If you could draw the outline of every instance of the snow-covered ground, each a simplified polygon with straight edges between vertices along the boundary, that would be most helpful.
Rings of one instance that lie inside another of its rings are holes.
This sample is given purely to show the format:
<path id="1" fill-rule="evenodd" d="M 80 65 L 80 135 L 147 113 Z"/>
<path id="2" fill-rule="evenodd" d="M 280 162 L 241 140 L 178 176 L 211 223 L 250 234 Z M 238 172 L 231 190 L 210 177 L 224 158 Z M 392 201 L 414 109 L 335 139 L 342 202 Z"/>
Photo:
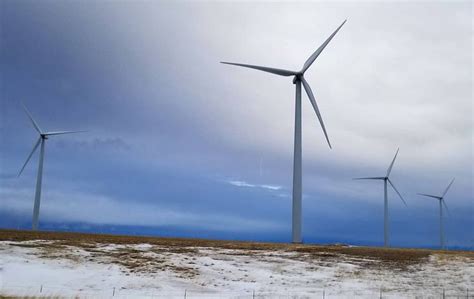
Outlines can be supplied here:
<path id="1" fill-rule="evenodd" d="M 267 250 L 232 249 L 207 247 L 174 247 L 152 244 L 107 244 L 93 243 L 74 246 L 55 241 L 37 240 L 17 242 L 0 241 L 0 295 L 82 297 L 96 298 L 111 297 L 211 298 L 290 298 L 377 298 L 382 294 L 383 298 L 441 298 L 444 287 L 447 296 L 466 296 L 468 288 L 474 296 L 474 257 L 469 254 L 432 253 L 416 262 L 398 264 L 389 263 L 368 257 L 332 252 L 314 254 L 310 252 L 277 249 Z"/>

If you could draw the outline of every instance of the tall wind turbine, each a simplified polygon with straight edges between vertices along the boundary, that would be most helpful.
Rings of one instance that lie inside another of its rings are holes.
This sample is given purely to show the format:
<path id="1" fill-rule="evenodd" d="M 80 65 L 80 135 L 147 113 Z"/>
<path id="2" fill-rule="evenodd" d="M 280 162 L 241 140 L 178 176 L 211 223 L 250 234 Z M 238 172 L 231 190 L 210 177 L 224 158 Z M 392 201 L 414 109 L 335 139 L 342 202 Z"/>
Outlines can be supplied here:
<path id="1" fill-rule="evenodd" d="M 30 113 L 24 104 L 22 104 L 24 110 L 39 135 L 38 139 L 27 159 L 20 171 L 17 177 L 19 177 L 28 163 L 36 149 L 41 145 L 40 150 L 39 163 L 37 177 L 34 205 L 32 223 L 32 230 L 37 230 L 38 226 L 41 192 L 44 155 L 45 142 L 49 136 L 67 134 L 83 132 L 86 131 L 63 131 L 43 132 L 35 121 Z"/>
<path id="2" fill-rule="evenodd" d="M 397 149 L 396 153 L 389 167 L 385 176 L 383 177 L 373 177 L 355 178 L 354 180 L 384 180 L 384 246 L 389 248 L 389 221 L 388 206 L 388 202 L 387 183 L 389 183 L 405 205 L 406 207 L 406 203 L 402 196 L 395 186 L 389 178 L 391 171 L 398 154 L 399 149 Z"/>
<path id="3" fill-rule="evenodd" d="M 320 123 L 326 139 L 330 148 L 331 146 L 322 118 L 312 91 L 309 85 L 305 79 L 304 74 L 344 24 L 346 19 L 328 38 L 306 61 L 300 71 L 294 71 L 253 65 L 225 62 L 220 62 L 226 64 L 254 69 L 282 76 L 293 77 L 293 83 L 296 87 L 295 120 L 294 143 L 293 185 L 292 204 L 292 243 L 302 243 L 301 233 L 302 197 L 302 146 L 301 142 L 302 138 L 301 127 L 301 85 L 302 83 Z"/>
<path id="4" fill-rule="evenodd" d="M 439 208 L 440 228 L 440 245 L 441 249 L 445 249 L 444 229 L 443 220 L 443 204 L 447 212 L 449 213 L 449 211 L 444 199 L 445 196 L 453 183 L 455 179 L 453 177 L 453 179 L 449 184 L 441 196 L 438 196 L 421 193 L 418 193 L 418 195 L 434 198 L 438 200 L 439 202 Z"/>

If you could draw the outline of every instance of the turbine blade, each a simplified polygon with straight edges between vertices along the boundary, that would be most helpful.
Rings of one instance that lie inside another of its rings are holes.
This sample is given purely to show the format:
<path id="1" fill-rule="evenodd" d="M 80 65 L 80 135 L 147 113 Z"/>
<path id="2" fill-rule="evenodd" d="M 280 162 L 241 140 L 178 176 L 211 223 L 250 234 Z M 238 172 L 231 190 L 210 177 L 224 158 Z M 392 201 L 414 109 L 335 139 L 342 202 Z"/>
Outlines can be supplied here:
<path id="1" fill-rule="evenodd" d="M 238 66 L 255 69 L 262 71 L 271 73 L 276 74 L 282 76 L 293 76 L 297 74 L 297 72 L 292 71 L 288 70 L 272 68 L 268 67 L 252 65 L 236 63 L 224 62 L 220 62 L 223 64 L 233 65 Z"/>
<path id="2" fill-rule="evenodd" d="M 444 197 L 447 193 L 453 183 L 455 179 L 454 177 L 453 179 L 447 187 L 442 196 L 444 199 Z"/>
<path id="3" fill-rule="evenodd" d="M 442 199 L 441 200 L 445 208 L 449 215 L 450 217 L 451 215 L 451 214 L 448 208 L 448 207 L 445 202 L 444 198 Z"/>
<path id="4" fill-rule="evenodd" d="M 38 140 L 34 146 L 33 149 L 29 155 L 26 161 L 21 169 L 18 174 L 18 178 L 20 176 L 27 164 L 31 158 L 33 154 L 38 147 L 41 141 L 41 137 L 39 137 Z"/>
<path id="5" fill-rule="evenodd" d="M 382 180 L 386 178 L 383 177 L 364 177 L 360 178 L 353 178 L 353 180 Z"/>
<path id="6" fill-rule="evenodd" d="M 35 121 L 30 113 L 26 107 L 23 103 L 21 103 L 24 110 L 27 115 L 32 123 L 34 127 L 39 134 L 42 134 L 42 132 L 38 125 Z"/>
<path id="7" fill-rule="evenodd" d="M 75 133 L 88 132 L 87 131 L 82 131 L 84 130 L 80 131 L 63 131 L 47 132 L 43 134 L 46 136 L 58 135 L 65 134 L 70 134 Z"/>
<path id="8" fill-rule="evenodd" d="M 303 73 L 307 70 L 321 53 L 324 49 L 329 43 L 332 39 L 337 33 L 340 29 L 346 22 L 348 20 L 344 20 L 344 21 L 329 37 L 314 53 L 310 56 L 304 64 L 304 65 L 301 71 Z"/>
<path id="9" fill-rule="evenodd" d="M 332 149 L 332 147 L 328 137 L 324 123 L 318 107 L 312 91 L 309 85 L 305 79 L 305 78 L 301 76 L 301 80 L 312 105 L 321 125 L 323 131 L 326 139 L 330 148 Z"/>
<path id="10" fill-rule="evenodd" d="M 399 148 L 398 148 L 394 157 L 387 171 L 387 176 L 386 174 L 387 178 L 390 174 L 393 166 L 398 154 L 399 150 Z"/>
<path id="11" fill-rule="evenodd" d="M 418 195 L 428 197 L 434 198 L 439 200 L 440 198 L 441 200 L 441 197 L 427 194 L 419 193 L 417 193 Z"/>
<path id="12" fill-rule="evenodd" d="M 400 193 L 396 188 L 393 183 L 392 183 L 390 179 L 388 179 L 388 181 L 392 187 L 396 192 L 402 201 L 405 205 L 406 207 L 407 205 L 404 199 Z"/>

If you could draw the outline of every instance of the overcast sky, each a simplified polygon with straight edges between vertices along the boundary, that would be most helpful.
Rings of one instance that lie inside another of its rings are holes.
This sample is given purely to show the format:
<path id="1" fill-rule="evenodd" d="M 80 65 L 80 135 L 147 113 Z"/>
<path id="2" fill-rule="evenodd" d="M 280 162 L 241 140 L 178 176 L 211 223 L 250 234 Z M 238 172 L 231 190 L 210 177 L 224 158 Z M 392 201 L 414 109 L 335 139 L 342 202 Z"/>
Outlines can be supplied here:
<path id="1" fill-rule="evenodd" d="M 0 226 L 5 227 L 30 226 L 38 158 L 36 153 L 20 178 L 15 177 L 35 143 L 36 133 L 20 106 L 23 100 L 43 130 L 88 129 L 88 133 L 52 137 L 47 141 L 40 222 L 49 227 L 109 225 L 116 226 L 142 226 L 164 236 L 172 231 L 184 236 L 290 241 L 294 114 L 294 87 L 292 79 L 218 63 L 230 61 L 297 70 L 346 17 L 347 22 L 305 75 L 315 94 L 334 149 L 329 149 L 308 98 L 303 94 L 303 239 L 312 242 L 344 242 L 366 244 L 383 244 L 383 182 L 353 181 L 352 177 L 384 175 L 398 146 L 400 150 L 391 178 L 406 199 L 408 208 L 389 189 L 389 201 L 392 244 L 402 246 L 432 246 L 438 243 L 438 202 L 416 196 L 417 192 L 441 194 L 453 177 L 457 178 L 445 200 L 451 211 L 446 223 L 449 246 L 474 246 L 472 54 L 472 2 L 306 2 L 302 3 L 180 2 L 0 1 L 1 48 L 0 165 Z"/>

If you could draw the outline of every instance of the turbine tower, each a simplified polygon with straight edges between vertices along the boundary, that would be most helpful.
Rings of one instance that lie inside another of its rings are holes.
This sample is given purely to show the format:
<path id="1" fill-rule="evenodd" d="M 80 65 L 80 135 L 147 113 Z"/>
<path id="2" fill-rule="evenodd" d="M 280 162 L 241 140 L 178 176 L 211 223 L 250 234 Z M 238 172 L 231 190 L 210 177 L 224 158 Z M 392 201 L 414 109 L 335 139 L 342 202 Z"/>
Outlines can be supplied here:
<path id="1" fill-rule="evenodd" d="M 453 183 L 455 179 L 453 177 L 453 179 L 449 184 L 441 196 L 438 196 L 421 193 L 418 193 L 418 195 L 434 198 L 438 200 L 439 202 L 439 216 L 440 222 L 439 220 L 440 227 L 440 231 L 439 229 L 440 235 L 440 247 L 441 249 L 445 249 L 445 244 L 443 218 L 443 205 L 448 213 L 450 212 L 449 211 L 444 199 L 445 196 Z"/>
<path id="2" fill-rule="evenodd" d="M 19 177 L 28 163 L 36 149 L 41 145 L 40 150 L 39 163 L 37 177 L 35 196 L 34 206 L 33 211 L 32 226 L 32 230 L 37 230 L 38 228 L 39 215 L 41 194 L 42 182 L 43 164 L 44 158 L 45 142 L 49 136 L 66 134 L 84 132 L 86 131 L 61 131 L 47 132 L 43 132 L 35 121 L 30 113 L 24 104 L 22 104 L 24 110 L 39 135 L 38 139 L 27 159 L 20 171 L 17 177 Z"/>
<path id="3" fill-rule="evenodd" d="M 292 205 L 292 243 L 302 243 L 301 230 L 302 222 L 301 218 L 302 214 L 302 160 L 301 105 L 301 86 L 302 84 L 307 94 L 320 123 L 326 139 L 330 148 L 331 146 L 323 121 L 311 88 L 305 79 L 304 74 L 344 24 L 346 19 L 328 38 L 306 61 L 300 71 L 294 71 L 247 64 L 224 62 L 220 62 L 226 64 L 254 69 L 282 76 L 293 77 L 293 83 L 296 87 L 295 119 L 294 142 L 293 184 Z"/>
<path id="4" fill-rule="evenodd" d="M 389 248 L 389 221 L 388 206 L 388 202 L 387 183 L 389 183 L 405 205 L 406 207 L 406 203 L 402 196 L 395 186 L 389 178 L 393 166 L 398 154 L 399 149 L 397 149 L 396 153 L 389 167 L 385 176 L 383 177 L 370 177 L 358 178 L 354 178 L 354 180 L 384 180 L 384 246 Z"/>

